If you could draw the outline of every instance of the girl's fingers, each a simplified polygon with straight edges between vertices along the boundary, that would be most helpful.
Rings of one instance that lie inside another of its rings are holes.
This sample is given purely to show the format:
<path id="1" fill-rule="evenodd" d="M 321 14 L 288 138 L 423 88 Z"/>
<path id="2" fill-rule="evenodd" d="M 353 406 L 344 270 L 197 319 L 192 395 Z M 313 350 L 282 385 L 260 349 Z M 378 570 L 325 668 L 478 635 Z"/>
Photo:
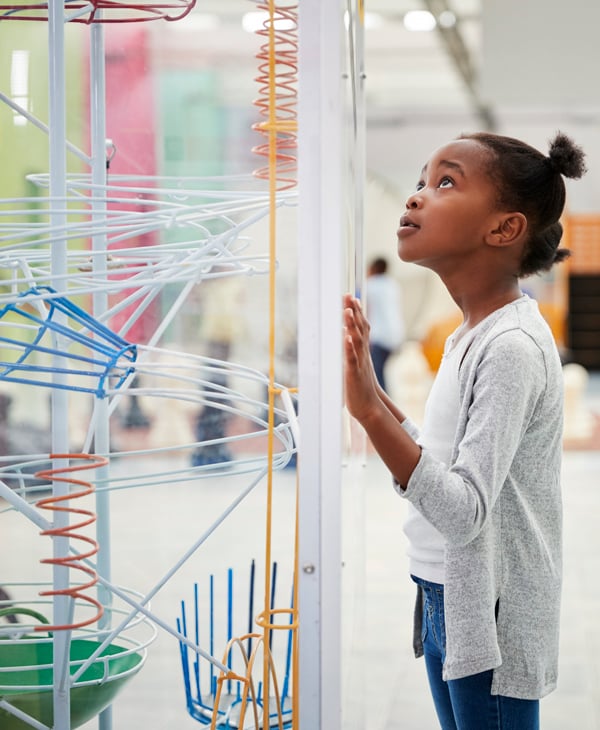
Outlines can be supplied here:
<path id="1" fill-rule="evenodd" d="M 361 325 L 364 321 L 359 301 L 353 297 L 352 298 L 349 294 L 346 299 L 346 306 L 344 310 L 347 321 L 352 323 L 357 329 L 362 329 Z"/>
<path id="2" fill-rule="evenodd" d="M 368 333 L 369 332 L 368 325 L 352 310 L 348 309 L 346 312 L 346 316 L 345 323 L 348 334 L 354 339 L 357 346 L 361 346 L 367 343 L 369 338 Z"/>

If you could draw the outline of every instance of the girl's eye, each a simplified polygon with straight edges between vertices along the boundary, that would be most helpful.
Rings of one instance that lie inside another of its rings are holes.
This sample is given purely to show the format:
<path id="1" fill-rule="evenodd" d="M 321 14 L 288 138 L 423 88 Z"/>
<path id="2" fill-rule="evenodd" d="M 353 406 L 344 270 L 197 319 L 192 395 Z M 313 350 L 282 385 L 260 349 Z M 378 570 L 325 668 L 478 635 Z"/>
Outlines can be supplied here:
<path id="1" fill-rule="evenodd" d="M 439 187 L 445 188 L 446 187 L 451 187 L 453 186 L 453 182 L 452 178 L 445 176 L 440 180 Z"/>
<path id="2" fill-rule="evenodd" d="M 419 181 L 416 186 L 416 190 L 417 192 L 423 189 L 425 185 L 426 184 L 422 181 Z"/>

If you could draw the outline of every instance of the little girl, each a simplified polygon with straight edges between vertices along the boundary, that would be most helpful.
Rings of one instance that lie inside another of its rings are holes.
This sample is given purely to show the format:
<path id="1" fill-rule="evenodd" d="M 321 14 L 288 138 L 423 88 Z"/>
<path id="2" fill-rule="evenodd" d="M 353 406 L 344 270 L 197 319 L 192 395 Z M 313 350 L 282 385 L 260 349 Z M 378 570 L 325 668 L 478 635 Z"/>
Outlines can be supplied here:
<path id="1" fill-rule="evenodd" d="M 405 529 L 408 539 L 411 576 L 417 585 L 414 644 L 416 656 L 424 655 L 431 691 L 442 730 L 536 730 L 539 726 L 539 700 L 556 687 L 561 579 L 561 510 L 562 370 L 555 342 L 534 301 L 520 292 L 519 279 L 551 268 L 569 254 L 559 246 L 565 195 L 564 177 L 579 178 L 585 171 L 583 151 L 561 132 L 551 140 L 548 157 L 519 140 L 487 133 L 466 134 L 435 151 L 424 167 L 414 193 L 408 199 L 397 233 L 399 258 L 435 270 L 462 311 L 463 323 L 447 340 L 442 362 L 428 398 L 422 432 L 397 408 L 376 381 L 369 355 L 369 325 L 357 300 L 348 294 L 344 301 L 346 403 L 391 472 L 398 493 L 410 503 Z"/>

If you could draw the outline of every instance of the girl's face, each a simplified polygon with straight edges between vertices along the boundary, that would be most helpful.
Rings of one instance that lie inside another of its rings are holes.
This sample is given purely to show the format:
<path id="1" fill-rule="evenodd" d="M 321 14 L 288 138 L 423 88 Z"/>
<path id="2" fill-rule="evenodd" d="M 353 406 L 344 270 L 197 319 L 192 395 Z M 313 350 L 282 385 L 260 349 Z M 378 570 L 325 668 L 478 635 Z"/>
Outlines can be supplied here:
<path id="1" fill-rule="evenodd" d="M 424 167 L 414 193 L 410 195 L 406 203 L 406 212 L 402 215 L 397 233 L 399 257 L 404 261 L 418 263 L 441 273 L 448 272 L 472 260 L 485 246 L 485 238 L 497 221 L 496 190 L 486 171 L 490 153 L 484 146 L 473 140 L 464 139 L 454 141 L 438 149 Z"/>

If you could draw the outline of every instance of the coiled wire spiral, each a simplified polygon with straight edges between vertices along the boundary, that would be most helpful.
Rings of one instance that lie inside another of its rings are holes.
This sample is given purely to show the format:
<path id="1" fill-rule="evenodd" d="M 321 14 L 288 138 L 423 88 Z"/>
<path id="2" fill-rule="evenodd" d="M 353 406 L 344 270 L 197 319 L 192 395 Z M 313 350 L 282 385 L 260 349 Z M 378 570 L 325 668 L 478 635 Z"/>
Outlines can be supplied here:
<path id="1" fill-rule="evenodd" d="M 259 74 L 255 79 L 259 84 L 259 96 L 254 102 L 264 120 L 255 124 L 251 127 L 267 138 L 265 142 L 252 148 L 254 153 L 268 158 L 274 153 L 276 158 L 276 177 L 278 190 L 290 189 L 296 185 L 297 160 L 295 153 L 297 146 L 297 86 L 298 64 L 298 32 L 297 5 L 271 7 L 268 2 L 258 2 L 257 8 L 269 12 L 269 16 L 265 21 L 262 28 L 256 31 L 258 35 L 266 39 L 256 56 L 259 62 L 258 70 Z M 270 180 L 270 169 L 268 165 L 253 171 L 257 178 Z M 273 136 L 269 135 L 271 129 L 276 131 L 275 150 L 273 150 Z"/>
<path id="2" fill-rule="evenodd" d="M 79 571 L 89 576 L 89 580 L 83 583 L 75 584 L 63 589 L 57 589 L 41 592 L 40 596 L 52 596 L 63 595 L 86 602 L 95 606 L 97 611 L 93 617 L 73 623 L 58 625 L 42 625 L 34 629 L 38 631 L 54 631 L 80 628 L 96 622 L 102 617 L 104 609 L 101 603 L 86 592 L 97 584 L 98 578 L 95 570 L 83 562 L 97 554 L 99 546 L 95 539 L 78 531 L 96 522 L 96 513 L 87 509 L 73 507 L 65 503 L 88 496 L 94 492 L 94 487 L 90 482 L 64 475 L 108 465 L 108 458 L 87 454 L 51 454 L 50 459 L 82 460 L 86 463 L 42 470 L 36 473 L 36 477 L 82 487 L 79 491 L 57 496 L 53 495 L 37 501 L 36 507 L 56 512 L 64 512 L 75 515 L 81 515 L 83 519 L 75 524 L 52 528 L 42 531 L 42 535 L 80 540 L 92 547 L 86 552 L 45 559 L 40 562 L 45 564 L 65 566 L 70 569 Z"/>

